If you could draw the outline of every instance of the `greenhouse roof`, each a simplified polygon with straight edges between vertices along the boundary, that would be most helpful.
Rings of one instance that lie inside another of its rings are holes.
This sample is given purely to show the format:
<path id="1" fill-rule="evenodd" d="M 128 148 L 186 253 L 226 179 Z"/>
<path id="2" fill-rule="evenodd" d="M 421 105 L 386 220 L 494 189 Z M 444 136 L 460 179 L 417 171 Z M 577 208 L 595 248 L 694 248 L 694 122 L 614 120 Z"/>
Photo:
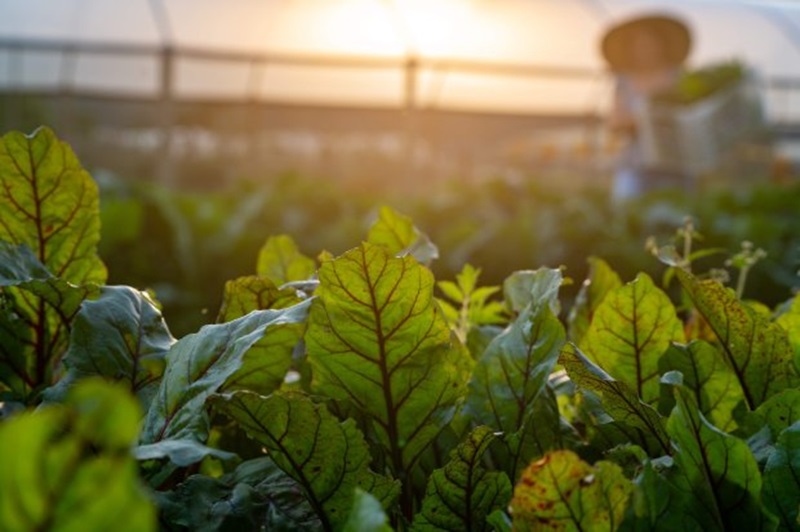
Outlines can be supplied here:
<path id="1" fill-rule="evenodd" d="M 539 114 L 581 114 L 601 112 L 609 99 L 609 78 L 597 47 L 603 32 L 617 21 L 648 12 L 667 12 L 687 20 L 695 40 L 689 63 L 695 66 L 738 58 L 753 68 L 767 88 L 768 111 L 784 115 L 792 112 L 785 99 L 800 86 L 800 3 L 784 1 L 690 0 L 499 0 L 185 0 L 4 0 L 0 6 L 0 90 L 41 92 L 56 91 L 135 99 L 240 100 L 333 106 L 413 107 Z"/>

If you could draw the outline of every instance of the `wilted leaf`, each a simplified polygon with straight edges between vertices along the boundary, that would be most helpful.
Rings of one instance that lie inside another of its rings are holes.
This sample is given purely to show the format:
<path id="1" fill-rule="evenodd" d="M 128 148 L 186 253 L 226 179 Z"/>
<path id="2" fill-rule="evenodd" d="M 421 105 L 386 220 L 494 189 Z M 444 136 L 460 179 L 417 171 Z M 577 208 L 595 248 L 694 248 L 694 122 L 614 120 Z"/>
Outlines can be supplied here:
<path id="1" fill-rule="evenodd" d="M 737 377 L 724 361 L 723 356 L 715 347 L 703 341 L 694 341 L 686 345 L 675 344 L 666 352 L 659 362 L 659 372 L 663 375 L 670 371 L 680 371 L 683 376 L 683 384 L 693 392 L 702 414 L 714 425 L 725 432 L 732 432 L 737 426 L 734 417 L 734 409 L 744 398 Z M 669 412 L 674 404 L 674 397 L 670 389 L 663 399 L 666 407 L 662 412 Z"/>
<path id="2" fill-rule="evenodd" d="M 289 288 L 279 289 L 272 280 L 266 277 L 248 276 L 225 282 L 223 301 L 217 320 L 220 323 L 227 322 L 241 317 L 255 310 L 280 309 L 299 303 L 301 299 L 296 295 L 296 291 Z"/>
<path id="3" fill-rule="evenodd" d="M 798 525 L 798 510 L 800 506 L 800 423 L 795 423 L 780 434 L 775 449 L 769 456 L 764 471 L 764 489 L 763 494 L 765 506 L 779 519 L 780 529 L 788 531 L 796 530 Z"/>
<path id="4" fill-rule="evenodd" d="M 559 361 L 566 369 L 572 381 L 581 388 L 593 391 L 600 395 L 603 406 L 610 416 L 617 421 L 642 430 L 656 439 L 664 453 L 670 454 L 670 449 L 662 418 L 652 407 L 642 402 L 632 390 L 622 382 L 616 380 L 590 361 L 578 348 L 571 344 L 567 344 L 562 351 Z"/>
<path id="5" fill-rule="evenodd" d="M 167 366 L 158 391 L 145 418 L 140 443 L 153 443 L 166 439 L 191 439 L 203 442 L 207 436 L 208 422 L 204 407 L 207 397 L 225 387 L 231 390 L 238 388 L 230 384 L 254 378 L 253 367 L 246 361 L 252 350 L 254 359 L 252 363 L 260 374 L 257 378 L 277 388 L 290 364 L 293 347 L 286 338 L 297 338 L 296 327 L 305 319 L 308 303 L 303 303 L 287 309 L 257 311 L 231 322 L 204 326 L 198 333 L 188 335 L 174 344 L 167 355 Z M 277 343 L 271 343 L 274 335 Z"/>
<path id="6" fill-rule="evenodd" d="M 277 235 L 269 238 L 259 252 L 256 269 L 258 276 L 266 277 L 278 286 L 288 282 L 307 280 L 314 274 L 316 267 L 314 260 L 302 254 L 291 237 L 287 235 Z"/>
<path id="7" fill-rule="evenodd" d="M 460 532 L 466 530 L 478 531 L 491 530 L 486 518 L 495 510 L 505 508 L 511 496 L 511 484 L 506 474 L 502 472 L 487 472 L 481 464 L 482 457 L 495 435 L 489 427 L 483 426 L 475 429 L 470 433 L 466 441 L 461 444 L 451 453 L 449 462 L 441 469 L 435 470 L 429 478 L 421 510 L 414 519 L 412 530 L 419 531 L 446 531 Z"/>
<path id="8" fill-rule="evenodd" d="M 384 246 L 390 254 L 398 256 L 410 255 L 416 258 L 420 263 L 428 265 L 439 256 L 437 247 L 431 242 L 427 235 L 415 227 L 410 217 L 401 214 L 387 206 L 381 206 L 378 219 L 369 230 L 367 239 L 368 243 Z"/>
<path id="9" fill-rule="evenodd" d="M 655 286 L 649 277 L 642 273 L 633 281 L 607 294 L 597 310 L 580 347 L 592 361 L 599 365 L 613 377 L 628 386 L 646 403 L 652 404 L 658 400 L 660 392 L 658 362 L 671 343 L 684 341 L 682 325 L 669 298 Z"/>
<path id="10" fill-rule="evenodd" d="M 32 413 L 24 413 L 0 424 L 0 472 L 0 528 L 5 532 L 40 530 L 100 530 L 139 531 L 156 530 L 155 511 L 139 481 L 136 463 L 129 453 L 129 447 L 136 436 L 139 418 L 137 403 L 118 387 L 92 380 L 81 383 L 72 390 L 65 405 L 51 405 Z"/>
<path id="11" fill-rule="evenodd" d="M 584 462 L 572 451 L 562 450 L 548 453 L 544 458 L 533 463 L 524 471 L 521 479 L 515 488 L 511 506 L 514 530 L 522 531 L 549 530 L 594 531 L 615 531 L 622 519 L 633 490 L 633 484 L 625 477 L 618 465 L 608 462 L 598 462 L 594 467 Z"/>
<path id="12" fill-rule="evenodd" d="M 68 371 L 57 387 L 58 393 L 62 393 L 77 380 L 90 376 L 100 376 L 108 379 L 122 381 L 133 393 L 137 394 L 143 407 L 147 408 L 157 388 L 164 369 L 166 354 L 175 341 L 171 335 L 158 309 L 147 293 L 124 286 L 109 286 L 102 288 L 99 299 L 85 302 L 73 321 L 70 346 L 63 361 Z"/>
<path id="13" fill-rule="evenodd" d="M 698 310 L 707 321 L 718 339 L 726 361 L 735 373 L 744 393 L 748 408 L 753 410 L 771 396 L 785 389 L 800 385 L 800 380 L 793 362 L 794 354 L 786 333 L 781 327 L 743 305 L 731 290 L 712 280 L 700 281 L 687 272 L 680 270 L 676 273 Z"/>
<path id="14" fill-rule="evenodd" d="M 622 286 L 622 282 L 618 274 L 604 261 L 596 257 L 590 257 L 588 261 L 589 265 L 589 276 L 584 282 L 576 298 L 568 318 L 570 340 L 577 345 L 582 345 L 583 338 L 587 331 L 597 309 L 609 293 Z"/>
<path id="15" fill-rule="evenodd" d="M 326 529 L 339 528 L 345 523 L 353 503 L 354 490 L 358 487 L 370 492 L 385 504 L 391 503 L 399 491 L 398 483 L 372 472 L 369 468 L 371 457 L 365 441 L 352 420 L 341 422 L 322 405 L 315 404 L 307 397 L 298 393 L 275 393 L 267 398 L 251 392 L 237 392 L 233 394 L 212 397 L 212 405 L 237 422 L 250 436 L 269 450 L 270 456 L 281 469 L 297 481 Z"/>
<path id="16" fill-rule="evenodd" d="M 371 420 L 378 440 L 387 451 L 392 470 L 397 475 L 407 474 L 421 453 L 453 416 L 455 403 L 463 395 L 471 363 L 468 353 L 452 336 L 448 327 L 433 301 L 433 279 L 430 272 L 411 257 L 395 258 L 384 247 L 367 243 L 323 265 L 319 272 L 320 282 L 309 318 L 309 326 L 305 339 L 313 374 L 312 389 L 334 398 L 348 401 Z"/>
<path id="17" fill-rule="evenodd" d="M 676 406 L 667 422 L 667 429 L 675 447 L 674 459 L 678 469 L 670 479 L 681 495 L 684 513 L 692 516 L 704 530 L 753 530 L 770 529 L 774 527 L 773 518 L 763 510 L 760 499 L 762 481 L 758 466 L 746 442 L 721 431 L 709 423 L 698 411 L 692 391 L 680 386 L 675 386 Z"/>

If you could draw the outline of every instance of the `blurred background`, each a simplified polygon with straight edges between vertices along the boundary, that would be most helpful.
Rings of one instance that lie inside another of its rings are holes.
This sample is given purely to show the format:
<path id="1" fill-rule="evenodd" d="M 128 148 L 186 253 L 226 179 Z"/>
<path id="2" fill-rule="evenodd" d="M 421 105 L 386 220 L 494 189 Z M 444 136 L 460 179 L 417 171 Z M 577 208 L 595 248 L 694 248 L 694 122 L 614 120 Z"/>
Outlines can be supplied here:
<path id="1" fill-rule="evenodd" d="M 800 286 L 800 185 L 796 170 L 800 157 L 800 2 L 761 0 L 86 0 L 3 0 L 0 4 L 0 130 L 30 131 L 45 123 L 70 144 L 101 186 L 104 228 L 101 250 L 114 282 L 154 288 L 177 335 L 215 317 L 224 280 L 253 272 L 258 248 L 270 234 L 289 233 L 310 256 L 326 249 L 337 254 L 359 242 L 378 205 L 386 204 L 412 216 L 440 247 L 441 257 L 433 266 L 438 278 L 451 278 L 466 261 L 482 268 L 484 282 L 497 284 L 514 269 L 566 265 L 568 275 L 581 280 L 590 254 L 606 257 L 628 280 L 640 269 L 658 274 L 661 266 L 643 250 L 646 236 L 669 240 L 686 215 L 694 215 L 705 246 L 738 251 L 741 241 L 750 240 L 770 254 L 753 272 L 746 294 L 776 305 Z M 664 13 L 683 19 L 693 35 L 687 70 L 735 64 L 741 73 L 736 106 L 714 108 L 690 123 L 649 115 L 655 149 L 667 162 L 692 165 L 689 189 L 655 191 L 622 203 L 612 201 L 609 193 L 622 144 L 606 127 L 616 83 L 598 48 L 605 31 L 621 21 L 649 13 Z M 696 160 L 685 151 L 697 149 L 708 156 Z M 707 259 L 710 267 L 724 263 L 723 255 Z"/>

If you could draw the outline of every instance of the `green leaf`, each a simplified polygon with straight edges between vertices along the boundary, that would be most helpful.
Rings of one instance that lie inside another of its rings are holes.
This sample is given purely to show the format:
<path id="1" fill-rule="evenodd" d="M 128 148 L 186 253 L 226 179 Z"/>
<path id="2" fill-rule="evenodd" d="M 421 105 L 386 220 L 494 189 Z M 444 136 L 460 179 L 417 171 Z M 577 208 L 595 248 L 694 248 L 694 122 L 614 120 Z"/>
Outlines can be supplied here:
<path id="1" fill-rule="evenodd" d="M 71 320 L 85 298 L 94 294 L 98 290 L 95 285 L 77 286 L 52 276 L 25 244 L 14 245 L 0 240 L 0 326 L 0 379 L 13 393 L 17 398 L 26 400 L 35 392 L 47 385 L 51 384 L 53 371 L 67 347 Z"/>
<path id="2" fill-rule="evenodd" d="M 558 292 L 564 280 L 560 269 L 541 268 L 535 271 L 527 270 L 515 272 L 504 281 L 503 290 L 505 301 L 510 310 L 516 313 L 521 312 L 530 305 L 537 306 L 548 303 L 553 313 L 557 316 L 560 311 L 560 303 L 558 297 Z"/>
<path id="3" fill-rule="evenodd" d="M 744 399 L 742 391 L 736 376 L 725 362 L 722 355 L 714 346 L 703 341 L 694 341 L 686 345 L 673 344 L 659 362 L 659 371 L 662 375 L 672 371 L 679 371 L 683 376 L 683 384 L 693 392 L 702 414 L 714 425 L 725 432 L 731 432 L 738 427 L 734 417 L 734 410 Z M 674 405 L 674 396 L 670 388 L 662 397 L 662 401 L 665 405 L 661 412 L 669 412 Z"/>
<path id="4" fill-rule="evenodd" d="M 670 478 L 681 495 L 684 513 L 691 515 L 705 530 L 758 530 L 774 528 L 772 516 L 763 510 L 760 499 L 762 481 L 757 464 L 746 442 L 721 431 L 709 423 L 699 412 L 692 392 L 684 387 L 675 386 L 676 406 L 667 422 L 667 429 L 675 448 L 674 459 L 679 470 Z"/>
<path id="5" fill-rule="evenodd" d="M 100 235 L 100 225 L 97 187 L 88 173 L 84 170 L 68 145 L 60 141 L 49 128 L 40 128 L 29 136 L 14 131 L 0 138 L 0 203 L 6 206 L 0 213 L 0 239 L 16 244 L 24 244 L 31 248 L 39 262 L 55 276 L 77 285 L 90 283 L 101 284 L 106 281 L 106 270 L 96 253 Z"/>
<path id="6" fill-rule="evenodd" d="M 792 388 L 783 391 L 773 396 L 756 409 L 755 414 L 755 418 L 768 426 L 773 438 L 777 438 L 780 433 L 800 420 L 800 389 L 796 388 Z"/>
<path id="7" fill-rule="evenodd" d="M 412 469 L 420 454 L 454 415 L 456 401 L 464 394 L 471 364 L 469 354 L 453 336 L 434 303 L 432 273 L 411 257 L 394 258 L 384 247 L 367 243 L 323 265 L 319 271 L 320 282 L 311 311 L 305 340 L 313 374 L 312 389 L 333 398 L 349 401 L 372 421 L 378 441 L 388 452 L 388 460 L 395 475 L 405 475 Z"/>
<path id="8" fill-rule="evenodd" d="M 698 312 L 705 318 L 718 340 L 727 363 L 735 373 L 744 393 L 748 408 L 753 410 L 771 396 L 785 389 L 800 386 L 800 379 L 793 363 L 794 354 L 786 333 L 781 327 L 743 305 L 732 291 L 713 280 L 701 281 L 681 269 L 677 274 L 680 281 L 694 303 Z"/>
<path id="9" fill-rule="evenodd" d="M 51 399 L 55 399 L 77 380 L 91 376 L 99 376 L 124 382 L 127 387 L 138 396 L 143 407 L 147 408 L 158 387 L 165 364 L 165 356 L 175 341 L 168 329 L 159 310 L 148 294 L 125 286 L 109 286 L 101 289 L 101 296 L 93 301 L 86 301 L 73 320 L 70 346 L 63 360 L 67 373 L 59 383 Z"/>
<path id="10" fill-rule="evenodd" d="M 202 532 L 215 532 L 219 530 L 320 530 L 321 524 L 303 495 L 297 483 L 280 469 L 267 456 L 242 462 L 234 471 L 219 478 L 213 478 L 203 475 L 193 475 L 170 492 L 156 494 L 161 511 L 162 520 L 187 530 Z"/>
<path id="11" fill-rule="evenodd" d="M 388 525 L 388 518 L 380 502 L 371 494 L 356 487 L 354 494 L 353 505 L 350 514 L 343 528 L 343 532 L 392 532 L 392 528 Z"/>
<path id="12" fill-rule="evenodd" d="M 790 343 L 794 351 L 795 368 L 800 368 L 800 294 L 797 294 L 786 307 L 789 307 L 776 318 L 776 323 L 787 331 Z"/>
<path id="13" fill-rule="evenodd" d="M 277 235 L 269 238 L 259 252 L 256 269 L 258 276 L 265 277 L 278 286 L 293 281 L 300 281 L 308 279 L 314 274 L 316 267 L 314 260 L 302 254 L 291 237 L 287 235 Z"/>
<path id="14" fill-rule="evenodd" d="M 625 477 L 618 465 L 608 462 L 599 462 L 593 466 L 583 462 L 573 451 L 562 450 L 549 453 L 542 459 L 533 463 L 524 471 L 520 482 L 516 485 L 511 505 L 514 531 L 545 530 L 553 529 L 574 531 L 587 530 L 616 530 L 622 520 L 633 489 L 632 483 Z"/>
<path id="15" fill-rule="evenodd" d="M 765 507 L 780 519 L 779 529 L 789 531 L 798 529 L 798 509 L 800 505 L 800 421 L 785 430 L 779 436 L 774 452 L 770 454 L 764 469 L 764 489 L 763 494 Z"/>
<path id="16" fill-rule="evenodd" d="M 152 444 L 140 445 L 133 448 L 133 456 L 139 461 L 167 459 L 174 464 L 180 467 L 185 467 L 199 462 L 209 456 L 222 460 L 231 460 L 237 457 L 235 454 L 208 447 L 193 440 L 165 440 Z"/>
<path id="17" fill-rule="evenodd" d="M 649 405 L 641 401 L 634 391 L 622 382 L 616 380 L 590 361 L 579 349 L 572 344 L 567 344 L 562 351 L 559 361 L 567 371 L 572 381 L 581 388 L 595 392 L 601 397 L 603 406 L 611 417 L 617 421 L 641 430 L 655 438 L 664 453 L 669 454 L 671 451 L 661 416 Z"/>
<path id="18" fill-rule="evenodd" d="M 278 309 L 286 308 L 302 301 L 297 295 L 295 290 L 289 288 L 279 289 L 272 280 L 266 277 L 248 276 L 225 282 L 223 300 L 217 320 L 218 323 L 228 322 L 241 317 L 255 310 Z"/>
<path id="19" fill-rule="evenodd" d="M 167 439 L 190 439 L 203 442 L 207 436 L 208 420 L 204 410 L 207 397 L 221 389 L 241 389 L 246 382 L 258 381 L 258 388 L 277 388 L 291 363 L 291 355 L 299 333 L 296 328 L 305 320 L 308 305 L 307 301 L 287 309 L 256 311 L 231 322 L 204 326 L 198 333 L 188 335 L 174 344 L 167 355 L 167 366 L 158 391 L 147 413 L 141 435 L 141 443 L 153 443 Z"/>
<path id="20" fill-rule="evenodd" d="M 464 442 L 451 452 L 450 461 L 441 469 L 435 470 L 430 476 L 421 510 L 414 519 L 412 530 L 419 531 L 436 531 L 445 530 L 459 532 L 466 530 L 481 531 L 491 529 L 486 519 L 494 510 L 504 508 L 508 503 L 511 496 L 512 487 L 507 475 L 502 472 L 488 472 L 481 466 L 481 459 L 495 436 L 490 427 L 482 426 L 473 430 Z"/>
<path id="21" fill-rule="evenodd" d="M 622 282 L 618 274 L 602 259 L 595 257 L 589 257 L 589 276 L 584 282 L 575 300 L 575 304 L 570 311 L 568 320 L 570 340 L 577 345 L 582 345 L 583 339 L 598 308 L 608 294 L 622 286 Z"/>
<path id="22" fill-rule="evenodd" d="M 212 397 L 212 404 L 220 411 L 237 422 L 249 436 L 268 449 L 271 457 L 280 468 L 297 481 L 326 529 L 339 529 L 346 521 L 353 502 L 355 488 L 359 487 L 373 494 L 384 504 L 390 504 L 400 490 L 397 482 L 376 474 L 369 469 L 370 453 L 362 435 L 352 420 L 341 422 L 322 405 L 315 404 L 307 397 L 299 393 L 275 393 L 267 397 L 244 391 L 231 394 Z"/>
<path id="23" fill-rule="evenodd" d="M 379 217 L 369 230 L 367 238 L 368 243 L 384 246 L 390 254 L 398 256 L 412 255 L 422 264 L 429 264 L 438 257 L 438 249 L 430 240 L 428 236 L 415 227 L 411 219 L 399 213 L 387 206 L 382 206 L 379 211 Z"/>
<path id="24" fill-rule="evenodd" d="M 647 275 L 642 273 L 634 281 L 608 293 L 597 310 L 580 347 L 592 361 L 602 365 L 603 369 L 630 388 L 646 403 L 653 404 L 658 400 L 660 391 L 658 361 L 672 342 L 682 342 L 684 338 L 682 325 L 669 298 L 657 287 Z"/>
<path id="25" fill-rule="evenodd" d="M 19 414 L 0 425 L 0 505 L 0 529 L 8 532 L 38 530 L 104 530 L 139 531 L 156 530 L 155 511 L 139 481 L 136 463 L 129 453 L 129 447 L 136 436 L 139 417 L 138 405 L 124 390 L 99 381 L 90 380 L 79 384 L 70 394 L 65 405 L 50 405 L 35 412 Z"/>
<path id="26" fill-rule="evenodd" d="M 509 475 L 516 476 L 518 467 L 523 467 L 526 462 L 519 462 L 523 429 L 534 408 L 536 399 L 546 387 L 547 380 L 553 370 L 565 341 L 565 331 L 559 320 L 554 315 L 546 303 L 536 309 L 526 308 L 508 328 L 491 342 L 475 366 L 466 403 L 466 413 L 479 423 L 491 426 L 505 433 L 507 438 L 517 435 L 515 440 L 510 446 L 510 458 L 507 471 Z"/>

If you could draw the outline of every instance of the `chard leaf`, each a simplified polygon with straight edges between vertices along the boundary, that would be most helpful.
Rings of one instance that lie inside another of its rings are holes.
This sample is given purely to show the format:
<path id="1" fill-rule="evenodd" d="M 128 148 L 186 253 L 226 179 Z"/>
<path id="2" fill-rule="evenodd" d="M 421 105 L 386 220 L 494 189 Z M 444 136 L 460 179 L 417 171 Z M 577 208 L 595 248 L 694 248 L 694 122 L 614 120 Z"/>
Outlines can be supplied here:
<path id="1" fill-rule="evenodd" d="M 656 439 L 664 453 L 669 454 L 671 450 L 662 418 L 650 405 L 642 402 L 633 390 L 624 383 L 616 380 L 590 361 L 579 349 L 572 344 L 567 344 L 562 351 L 559 361 L 564 367 L 572 380 L 579 387 L 599 394 L 604 408 L 614 420 L 643 431 Z"/>
<path id="2" fill-rule="evenodd" d="M 790 302 L 787 309 L 776 318 L 776 323 L 787 331 L 790 343 L 794 351 L 794 359 L 796 368 L 800 368 L 800 294 L 798 294 Z"/>
<path id="3" fill-rule="evenodd" d="M 796 388 L 792 388 L 783 391 L 773 396 L 756 409 L 755 414 L 756 419 L 760 421 L 768 426 L 773 437 L 776 439 L 783 430 L 788 428 L 800 420 L 800 389 Z"/>
<path id="4" fill-rule="evenodd" d="M 680 269 L 676 274 L 692 300 L 698 312 L 705 318 L 718 340 L 727 363 L 735 373 L 744 393 L 747 407 L 753 410 L 770 397 L 784 389 L 800 385 L 800 379 L 793 363 L 794 354 L 786 333 L 781 327 L 743 305 L 731 290 L 712 280 L 701 281 Z"/>
<path id="5" fill-rule="evenodd" d="M 223 460 L 231 460 L 237 457 L 235 454 L 208 447 L 193 440 L 163 440 L 156 443 L 136 446 L 133 450 L 133 455 L 138 461 L 157 460 L 168 458 L 170 462 L 180 467 L 185 467 L 199 462 L 208 456 Z"/>
<path id="6" fill-rule="evenodd" d="M 279 386 L 291 362 L 292 350 L 300 333 L 296 328 L 305 319 L 308 303 L 303 303 L 287 309 L 256 311 L 231 322 L 204 326 L 198 333 L 186 336 L 173 345 L 167 355 L 167 366 L 158 391 L 146 415 L 140 443 L 146 444 L 168 439 L 188 439 L 204 442 L 208 431 L 208 421 L 204 405 L 209 396 L 221 389 L 235 390 L 255 381 L 259 382 L 258 388 L 275 388 Z"/>
<path id="7" fill-rule="evenodd" d="M 584 282 L 576 298 L 575 303 L 570 312 L 568 320 L 570 340 L 577 345 L 582 345 L 584 337 L 591 323 L 598 308 L 608 294 L 622 286 L 622 282 L 618 274 L 602 259 L 591 256 L 588 260 L 589 266 L 589 276 Z"/>
<path id="8" fill-rule="evenodd" d="M 165 364 L 165 356 L 175 341 L 169 331 L 160 311 L 147 293 L 124 286 L 108 286 L 102 288 L 100 297 L 93 301 L 86 301 L 73 320 L 70 346 L 64 358 L 67 372 L 49 398 L 56 399 L 77 380 L 90 376 L 100 376 L 108 379 L 123 381 L 130 390 L 137 395 L 143 407 L 147 408 L 158 387 Z"/>
<path id="9" fill-rule="evenodd" d="M 674 459 L 678 469 L 671 479 L 682 498 L 682 511 L 695 519 L 704 530 L 758 530 L 774 528 L 773 517 L 762 508 L 760 497 L 762 481 L 758 466 L 746 442 L 721 431 L 709 423 L 698 410 L 693 393 L 684 387 L 675 386 L 676 406 L 667 422 L 667 429 L 675 447 Z"/>
<path id="10" fill-rule="evenodd" d="M 366 243 L 334 260 L 324 263 L 319 272 L 320 282 L 310 313 L 308 330 L 305 339 L 313 374 L 312 389 L 333 398 L 348 401 L 372 421 L 378 441 L 388 452 L 388 461 L 395 475 L 405 475 L 412 469 L 420 454 L 454 415 L 456 401 L 463 395 L 471 364 L 470 356 L 452 335 L 443 317 L 433 302 L 433 274 L 411 257 L 395 258 L 382 246 Z"/>
<path id="11" fill-rule="evenodd" d="M 289 282 L 306 280 L 312 276 L 316 268 L 314 260 L 302 254 L 291 237 L 287 235 L 277 235 L 269 238 L 259 252 L 256 269 L 258 276 L 265 277 L 278 286 Z"/>
<path id="12" fill-rule="evenodd" d="M 556 316 L 560 311 L 560 303 L 558 297 L 558 292 L 564 280 L 560 269 L 541 268 L 535 271 L 527 270 L 515 272 L 504 281 L 503 290 L 505 301 L 510 310 L 516 313 L 522 312 L 526 307 L 531 306 L 537 307 L 547 303 Z"/>
<path id="13" fill-rule="evenodd" d="M 390 254 L 398 256 L 412 255 L 422 264 L 429 264 L 439 256 L 438 249 L 430 240 L 427 235 L 415 227 L 410 217 L 401 214 L 387 206 L 382 206 L 379 211 L 379 217 L 369 230 L 367 240 L 371 244 L 384 246 Z"/>
<path id="14" fill-rule="evenodd" d="M 779 520 L 779 529 L 789 531 L 798 529 L 798 510 L 800 506 L 800 421 L 785 430 L 779 436 L 774 450 L 769 456 L 764 471 L 764 504 Z"/>
<path id="15" fill-rule="evenodd" d="M 147 495 L 139 481 L 136 463 L 129 453 L 129 447 L 136 437 L 139 419 L 139 406 L 124 390 L 100 381 L 89 380 L 76 385 L 64 404 L 46 406 L 35 412 L 19 414 L 0 425 L 0 505 L 0 529 L 9 532 L 37 530 L 102 530 L 139 531 L 156 530 L 156 515 Z"/>
<path id="16" fill-rule="evenodd" d="M 277 309 L 286 308 L 296 304 L 301 301 L 294 290 L 286 288 L 280 290 L 268 277 L 248 276 L 225 282 L 223 301 L 217 320 L 218 323 L 228 322 L 241 317 L 255 310 Z"/>
<path id="17" fill-rule="evenodd" d="M 242 462 L 234 471 L 219 478 L 213 478 L 203 475 L 193 475 L 170 492 L 156 494 L 163 518 L 171 524 L 187 530 L 202 532 L 215 532 L 219 530 L 320 530 L 321 524 L 300 490 L 297 483 L 280 469 L 267 456 Z"/>
<path id="18" fill-rule="evenodd" d="M 504 508 L 508 503 L 511 496 L 512 487 L 507 475 L 502 472 L 488 472 L 480 465 L 483 455 L 495 436 L 490 427 L 482 426 L 473 430 L 464 442 L 451 452 L 450 461 L 441 469 L 435 470 L 429 478 L 421 510 L 414 519 L 412 531 L 439 531 L 443 530 L 456 532 L 492 530 L 486 519 L 495 510 Z"/>
<path id="19" fill-rule="evenodd" d="M 276 392 L 267 398 L 251 392 L 242 391 L 231 394 L 213 396 L 212 403 L 217 409 L 237 422 L 249 436 L 265 447 L 276 464 L 299 484 L 326 530 L 339 529 L 347 520 L 354 498 L 354 489 L 358 487 L 370 492 L 386 505 L 392 502 L 399 490 L 398 482 L 376 474 L 368 468 L 371 458 L 366 442 L 352 420 L 341 422 L 322 405 L 315 404 L 303 394 L 294 392 L 284 393 Z"/>
<path id="20" fill-rule="evenodd" d="M 599 462 L 592 466 L 584 462 L 571 450 L 552 451 L 538 461 L 532 463 L 523 473 L 521 480 L 515 487 L 511 507 L 514 530 L 522 531 L 551 529 L 568 530 L 615 530 L 622 520 L 633 490 L 633 484 L 625 478 L 620 467 L 610 462 Z"/>
<path id="21" fill-rule="evenodd" d="M 684 339 L 682 325 L 669 298 L 654 285 L 650 277 L 642 273 L 634 281 L 608 293 L 597 309 L 581 346 L 588 357 L 596 363 L 602 362 L 603 369 L 630 388 L 646 403 L 652 404 L 658 400 L 660 391 L 658 361 L 673 341 L 681 343 Z"/>
<path id="22" fill-rule="evenodd" d="M 371 494 L 356 487 L 354 494 L 353 506 L 343 529 L 344 532 L 392 532 L 392 528 L 388 525 L 388 518 L 380 502 Z"/>
<path id="23" fill-rule="evenodd" d="M 6 206 L 0 213 L 0 239 L 16 244 L 24 244 L 31 248 L 39 262 L 53 275 L 73 284 L 103 284 L 106 279 L 106 271 L 97 254 L 97 247 L 100 237 L 100 225 L 97 187 L 67 144 L 58 140 L 49 128 L 40 128 L 29 136 L 14 131 L 0 138 L 0 203 Z"/>
<path id="24" fill-rule="evenodd" d="M 683 376 L 683 383 L 694 395 L 701 412 L 713 425 L 726 432 L 731 432 L 738 427 L 734 417 L 734 410 L 744 399 L 741 387 L 735 375 L 725 362 L 721 353 L 712 345 L 704 341 L 693 341 L 686 345 L 673 344 L 659 362 L 659 371 L 662 375 L 672 371 L 679 371 Z M 662 395 L 663 412 L 669 412 L 674 405 L 674 396 L 668 387 L 668 393 Z"/>
<path id="25" fill-rule="evenodd" d="M 38 389 L 51 383 L 53 369 L 67 347 L 70 323 L 84 299 L 95 294 L 98 288 L 94 285 L 77 286 L 52 276 L 36 257 L 26 244 L 16 245 L 0 240 L 0 380 L 19 398 L 26 398 Z"/>

